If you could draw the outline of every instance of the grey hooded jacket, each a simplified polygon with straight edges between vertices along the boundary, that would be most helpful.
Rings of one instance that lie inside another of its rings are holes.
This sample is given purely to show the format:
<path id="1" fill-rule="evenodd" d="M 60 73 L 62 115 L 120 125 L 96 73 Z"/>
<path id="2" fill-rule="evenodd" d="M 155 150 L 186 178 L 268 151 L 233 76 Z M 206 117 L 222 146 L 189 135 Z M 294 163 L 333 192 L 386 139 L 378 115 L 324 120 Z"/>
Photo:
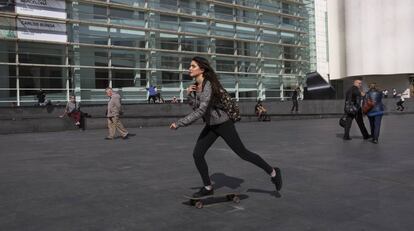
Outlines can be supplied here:
<path id="1" fill-rule="evenodd" d="M 189 104 L 193 107 L 194 111 L 185 117 L 177 121 L 176 124 L 178 127 L 182 127 L 187 126 L 191 124 L 202 117 L 207 125 L 215 125 L 220 124 L 226 122 L 229 118 L 226 112 L 211 105 L 209 105 L 210 101 L 212 97 L 212 90 L 211 83 L 207 80 L 201 93 L 196 94 L 196 98 L 189 94 L 188 98 Z"/>

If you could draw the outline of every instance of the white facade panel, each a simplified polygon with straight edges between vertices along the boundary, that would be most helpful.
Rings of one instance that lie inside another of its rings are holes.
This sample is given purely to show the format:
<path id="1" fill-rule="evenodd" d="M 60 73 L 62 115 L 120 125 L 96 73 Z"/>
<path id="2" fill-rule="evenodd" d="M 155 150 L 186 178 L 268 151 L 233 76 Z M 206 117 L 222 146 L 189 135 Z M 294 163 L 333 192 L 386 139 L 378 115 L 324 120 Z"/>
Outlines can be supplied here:
<path id="1" fill-rule="evenodd" d="M 17 19 L 17 35 L 19 39 L 27 39 L 39 41 L 67 42 L 66 28 L 66 24 L 39 21 L 27 19 Z"/>
<path id="2" fill-rule="evenodd" d="M 328 46 L 327 27 L 327 0 L 315 0 L 315 21 L 316 47 L 317 71 L 323 78 L 328 79 L 329 70 L 328 55 Z"/>
<path id="3" fill-rule="evenodd" d="M 414 1 L 410 0 L 344 0 L 345 12 L 346 76 L 372 75 L 379 74 L 391 74 L 414 73 L 414 45 L 413 41 L 414 33 Z"/>
<path id="4" fill-rule="evenodd" d="M 16 13 L 28 15 L 47 17 L 51 17 L 55 18 L 66 19 L 66 5 L 65 1 L 55 0 L 16 0 Z"/>

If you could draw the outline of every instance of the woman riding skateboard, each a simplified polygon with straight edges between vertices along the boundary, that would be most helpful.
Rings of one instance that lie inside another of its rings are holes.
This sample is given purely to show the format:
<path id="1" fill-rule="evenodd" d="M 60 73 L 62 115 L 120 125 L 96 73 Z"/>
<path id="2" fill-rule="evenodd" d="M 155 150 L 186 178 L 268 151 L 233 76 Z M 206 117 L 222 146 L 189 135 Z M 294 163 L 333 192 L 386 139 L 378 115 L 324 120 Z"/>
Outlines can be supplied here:
<path id="1" fill-rule="evenodd" d="M 210 180 L 207 163 L 204 157 L 207 151 L 220 135 L 232 150 L 242 159 L 252 163 L 261 168 L 271 176 L 271 181 L 276 187 L 277 191 L 281 190 L 282 184 L 281 170 L 276 167 L 272 167 L 267 163 L 258 155 L 245 148 L 235 128 L 234 123 L 229 117 L 226 112 L 218 107 L 220 97 L 224 89 L 219 81 L 215 72 L 206 58 L 201 57 L 194 57 L 191 62 L 189 69 L 189 75 L 197 82 L 187 88 L 187 92 L 189 103 L 193 107 L 194 111 L 185 117 L 169 125 L 171 129 L 176 129 L 187 126 L 191 124 L 200 118 L 203 118 L 206 124 L 199 137 L 193 151 L 193 155 L 195 163 L 203 181 L 204 185 L 199 191 L 192 195 L 196 198 L 215 194 Z"/>

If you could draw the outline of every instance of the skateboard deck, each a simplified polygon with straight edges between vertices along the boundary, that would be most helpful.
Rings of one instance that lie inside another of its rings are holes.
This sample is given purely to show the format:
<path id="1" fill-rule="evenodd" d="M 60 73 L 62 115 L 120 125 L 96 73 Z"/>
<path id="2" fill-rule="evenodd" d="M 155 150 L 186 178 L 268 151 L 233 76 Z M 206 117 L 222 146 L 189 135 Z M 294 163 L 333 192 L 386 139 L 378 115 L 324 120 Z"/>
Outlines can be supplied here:
<path id="1" fill-rule="evenodd" d="M 204 205 L 213 204 L 217 203 L 233 201 L 235 203 L 240 203 L 240 194 L 238 193 L 223 193 L 221 194 L 215 194 L 197 198 L 188 195 L 184 195 L 185 198 L 189 199 L 189 201 L 190 205 L 200 209 L 204 207 Z"/>

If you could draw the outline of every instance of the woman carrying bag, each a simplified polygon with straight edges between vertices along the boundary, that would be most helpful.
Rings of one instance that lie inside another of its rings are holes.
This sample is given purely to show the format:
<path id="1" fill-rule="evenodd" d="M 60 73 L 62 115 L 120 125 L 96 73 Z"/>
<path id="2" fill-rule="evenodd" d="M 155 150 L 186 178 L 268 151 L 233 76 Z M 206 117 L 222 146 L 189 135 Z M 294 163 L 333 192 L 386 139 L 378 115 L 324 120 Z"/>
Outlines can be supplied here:
<path id="1" fill-rule="evenodd" d="M 366 94 L 364 105 L 369 104 L 368 101 L 372 104 L 371 108 L 366 113 L 368 117 L 370 123 L 372 139 L 372 142 L 376 144 L 378 141 L 380 130 L 382 117 L 384 113 L 384 104 L 382 103 L 383 93 L 375 87 L 377 86 L 375 85 L 377 84 L 373 83 L 369 85 L 369 90 Z"/>

